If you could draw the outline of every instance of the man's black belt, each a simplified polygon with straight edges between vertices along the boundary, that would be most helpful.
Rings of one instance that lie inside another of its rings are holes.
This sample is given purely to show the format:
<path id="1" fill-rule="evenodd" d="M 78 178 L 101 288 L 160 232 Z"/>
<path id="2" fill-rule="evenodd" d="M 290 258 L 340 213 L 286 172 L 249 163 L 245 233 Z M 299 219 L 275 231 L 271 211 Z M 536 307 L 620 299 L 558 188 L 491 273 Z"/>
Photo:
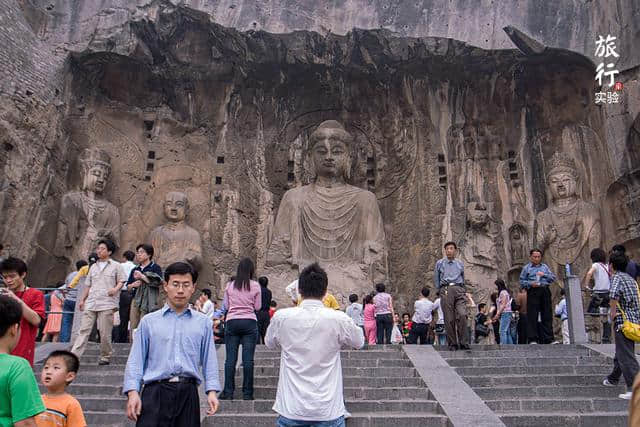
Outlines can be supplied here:
<path id="1" fill-rule="evenodd" d="M 159 383 L 187 383 L 196 384 L 196 386 L 198 382 L 196 378 L 192 377 L 173 376 L 175 377 L 173 377 L 161 380 L 154 381 L 147 384 L 146 383 L 147 386 Z"/>
<path id="2" fill-rule="evenodd" d="M 450 284 L 452 283 L 444 283 L 446 284 L 442 284 L 441 287 L 442 288 L 450 286 L 457 286 L 464 287 L 464 283 L 456 283 Z"/>

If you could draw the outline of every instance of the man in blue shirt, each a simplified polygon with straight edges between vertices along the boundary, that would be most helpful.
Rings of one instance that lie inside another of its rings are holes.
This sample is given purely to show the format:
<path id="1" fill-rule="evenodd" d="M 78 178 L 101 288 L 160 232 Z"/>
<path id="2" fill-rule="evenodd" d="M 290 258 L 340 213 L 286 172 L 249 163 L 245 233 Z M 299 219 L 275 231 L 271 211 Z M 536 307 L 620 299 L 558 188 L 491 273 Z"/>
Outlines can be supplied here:
<path id="1" fill-rule="evenodd" d="M 552 317 L 552 303 L 550 285 L 556 281 L 556 277 L 549 267 L 545 264 L 541 262 L 542 258 L 542 251 L 538 249 L 532 249 L 530 252 L 530 262 L 523 267 L 520 276 L 520 286 L 527 291 L 527 303 L 528 337 L 529 343 L 534 344 L 540 343 L 547 344 L 553 342 Z M 538 320 L 539 316 L 541 320 L 540 337 L 538 333 Z"/>
<path id="2" fill-rule="evenodd" d="M 444 316 L 446 334 L 449 345 L 449 350 L 454 351 L 460 349 L 469 350 L 469 335 L 467 331 L 467 310 L 466 305 L 467 297 L 464 285 L 464 267 L 463 263 L 455 258 L 457 251 L 457 245 L 453 242 L 448 242 L 444 244 L 445 253 L 445 257 L 437 261 L 434 271 L 434 284 L 440 291 Z"/>
<path id="3" fill-rule="evenodd" d="M 206 414 L 213 415 L 219 407 L 216 391 L 221 391 L 211 320 L 204 315 L 189 307 L 189 301 L 194 292 L 198 274 L 189 263 L 177 262 L 166 268 L 164 275 L 164 289 L 167 295 L 167 302 L 162 309 L 146 315 L 140 322 L 126 366 L 123 392 L 128 395 L 127 418 L 137 422 L 136 427 L 155 427 L 159 426 L 186 427 L 200 426 L 200 408 L 197 386 L 203 382 L 209 406 Z M 138 394 L 143 386 L 142 397 Z"/>

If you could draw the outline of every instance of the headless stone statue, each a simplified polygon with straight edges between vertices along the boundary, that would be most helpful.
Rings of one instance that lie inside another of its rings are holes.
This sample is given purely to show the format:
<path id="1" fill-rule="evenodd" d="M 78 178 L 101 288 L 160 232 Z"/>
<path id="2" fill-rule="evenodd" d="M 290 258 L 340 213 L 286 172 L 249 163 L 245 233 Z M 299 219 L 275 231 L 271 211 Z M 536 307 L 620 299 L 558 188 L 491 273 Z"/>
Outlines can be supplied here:
<path id="1" fill-rule="evenodd" d="M 315 178 L 312 184 L 289 190 L 284 195 L 278 210 L 271 244 L 267 254 L 267 267 L 284 266 L 297 275 L 298 270 L 313 262 L 320 262 L 329 273 L 333 293 L 345 298 L 351 293 L 360 294 L 371 289 L 371 285 L 386 278 L 386 258 L 385 237 L 381 214 L 374 194 L 346 183 L 350 173 L 350 146 L 352 137 L 339 122 L 331 120 L 321 123 L 311 136 L 310 149 Z"/>
<path id="2" fill-rule="evenodd" d="M 150 234 L 149 239 L 154 249 L 155 254 L 154 258 L 156 263 L 164 269 L 173 262 L 182 261 L 186 261 L 192 264 L 196 269 L 200 269 L 202 265 L 202 259 L 201 238 L 199 233 L 194 229 L 186 224 L 185 220 L 188 210 L 188 200 L 186 194 L 179 192 L 170 192 L 166 194 L 164 206 L 164 212 L 165 216 L 169 222 L 154 229 Z"/>
<path id="3" fill-rule="evenodd" d="M 120 218 L 118 208 L 103 197 L 103 192 L 108 181 L 111 170 L 110 156 L 105 152 L 95 148 L 90 148 L 83 151 L 80 159 L 83 177 L 82 190 L 68 193 L 63 196 L 60 210 L 56 251 L 57 255 L 66 257 L 71 261 L 86 258 L 88 254 L 94 250 L 99 240 L 104 239 L 109 239 L 118 244 L 120 237 Z"/>

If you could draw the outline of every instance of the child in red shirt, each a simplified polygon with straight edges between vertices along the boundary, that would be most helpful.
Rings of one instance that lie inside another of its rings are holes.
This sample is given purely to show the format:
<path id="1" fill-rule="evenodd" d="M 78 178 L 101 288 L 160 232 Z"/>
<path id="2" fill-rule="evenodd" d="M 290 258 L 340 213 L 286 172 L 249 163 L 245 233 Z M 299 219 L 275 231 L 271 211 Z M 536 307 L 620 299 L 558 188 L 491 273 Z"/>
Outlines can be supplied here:
<path id="1" fill-rule="evenodd" d="M 45 316 L 45 308 L 44 297 L 41 291 L 27 287 L 24 282 L 27 272 L 27 266 L 21 259 L 10 257 L 0 263 L 0 273 L 2 276 L 6 287 L 0 291 L 18 300 L 21 304 L 23 313 L 20 325 L 20 337 L 17 345 L 11 353 L 13 355 L 22 357 L 28 361 L 33 367 L 35 349 L 35 341 L 40 323 Z"/>

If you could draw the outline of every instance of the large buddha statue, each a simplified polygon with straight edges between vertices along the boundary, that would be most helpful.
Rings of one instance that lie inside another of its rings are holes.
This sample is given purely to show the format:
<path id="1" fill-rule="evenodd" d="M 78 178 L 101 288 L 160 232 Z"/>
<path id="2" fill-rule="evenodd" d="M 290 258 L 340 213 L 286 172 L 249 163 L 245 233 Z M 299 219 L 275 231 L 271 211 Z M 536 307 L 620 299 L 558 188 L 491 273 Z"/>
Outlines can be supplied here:
<path id="1" fill-rule="evenodd" d="M 314 178 L 311 184 L 288 190 L 284 195 L 278 210 L 266 263 L 268 267 L 283 266 L 294 272 L 293 276 L 306 265 L 316 261 L 326 267 L 330 277 L 330 287 L 333 292 L 344 299 L 351 293 L 370 291 L 374 282 L 385 280 L 387 271 L 385 237 L 382 219 L 375 195 L 370 192 L 348 184 L 350 174 L 352 137 L 338 121 L 330 120 L 320 124 L 310 137 L 310 156 Z"/>
<path id="2" fill-rule="evenodd" d="M 89 148 L 82 151 L 80 162 L 82 169 L 82 190 L 70 192 L 63 196 L 60 209 L 56 249 L 56 255 L 65 257 L 72 262 L 86 258 L 95 248 L 99 240 L 106 238 L 111 240 L 118 244 L 120 237 L 120 218 L 118 208 L 104 198 L 103 193 L 108 181 L 111 171 L 111 158 L 105 151 L 95 148 Z"/>
<path id="3" fill-rule="evenodd" d="M 546 178 L 551 198 L 551 202 L 548 208 L 538 214 L 536 220 L 536 240 L 541 249 L 546 252 L 545 257 L 553 269 L 566 264 L 577 264 L 573 266 L 574 274 L 582 275 L 589 264 L 589 250 L 600 247 L 601 241 L 601 230 L 600 215 L 598 207 L 591 203 L 584 201 L 578 191 L 579 175 L 574 160 L 565 153 L 556 153 L 551 159 L 547 172 Z"/>
<path id="4" fill-rule="evenodd" d="M 154 261 L 164 269 L 173 262 L 182 261 L 187 261 L 193 265 L 198 270 L 202 265 L 202 259 L 201 238 L 199 233 L 194 229 L 186 224 L 185 220 L 187 215 L 189 205 L 187 195 L 182 192 L 171 191 L 166 194 L 163 209 L 164 214 L 168 222 L 156 228 L 150 233 L 149 240 L 154 248 Z"/>

